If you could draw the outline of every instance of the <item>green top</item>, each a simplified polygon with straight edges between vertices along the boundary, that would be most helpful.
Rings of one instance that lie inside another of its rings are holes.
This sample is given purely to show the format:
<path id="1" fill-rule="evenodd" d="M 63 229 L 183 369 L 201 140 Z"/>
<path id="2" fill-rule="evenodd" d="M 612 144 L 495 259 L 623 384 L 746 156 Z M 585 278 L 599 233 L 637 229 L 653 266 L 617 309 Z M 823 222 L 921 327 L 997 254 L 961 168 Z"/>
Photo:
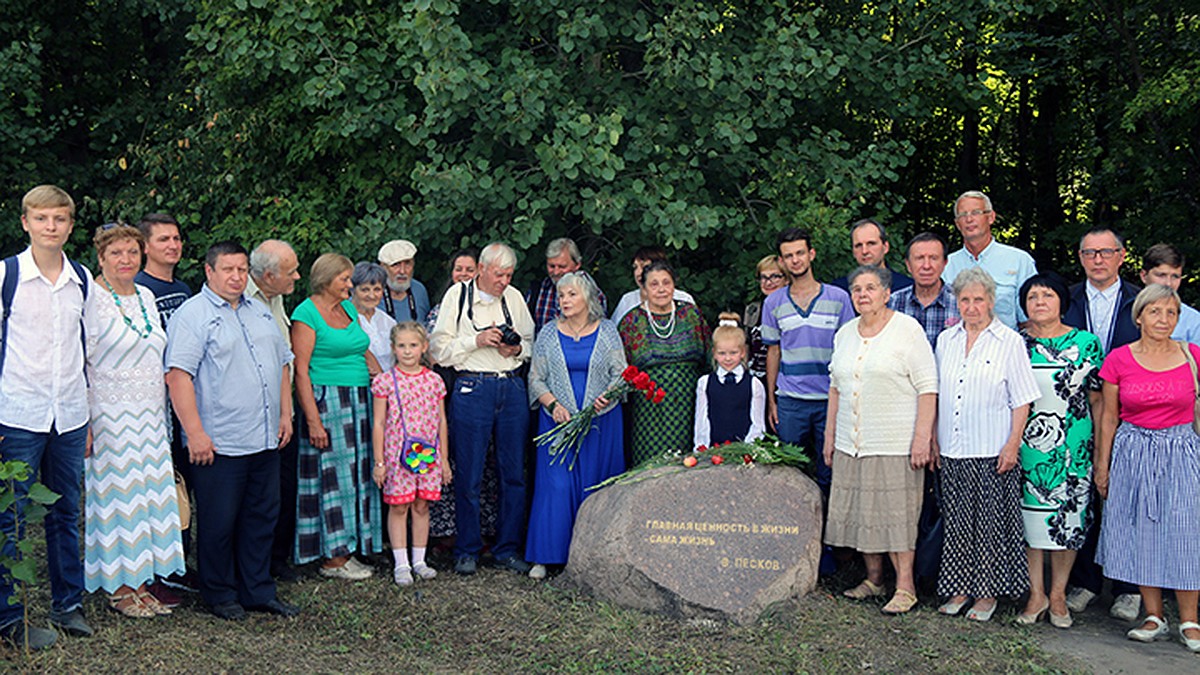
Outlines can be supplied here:
<path id="1" fill-rule="evenodd" d="M 341 330 L 331 328 L 322 317 L 310 298 L 302 302 L 293 312 L 291 321 L 303 323 L 315 331 L 315 341 L 309 367 L 310 379 L 314 385 L 367 387 L 371 383 L 365 356 L 370 340 L 358 321 L 357 311 L 349 300 L 342 301 L 341 305 L 351 319 L 349 325 Z"/>

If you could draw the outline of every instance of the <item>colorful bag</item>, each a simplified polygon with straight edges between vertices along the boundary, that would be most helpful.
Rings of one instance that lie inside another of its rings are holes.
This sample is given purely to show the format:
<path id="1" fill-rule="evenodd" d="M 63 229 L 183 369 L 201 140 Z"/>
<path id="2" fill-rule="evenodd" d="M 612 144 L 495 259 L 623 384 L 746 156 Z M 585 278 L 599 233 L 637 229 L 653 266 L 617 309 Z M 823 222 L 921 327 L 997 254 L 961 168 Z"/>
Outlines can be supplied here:
<path id="1" fill-rule="evenodd" d="M 422 475 L 431 471 L 437 460 L 437 443 L 408 433 L 403 404 L 398 387 L 398 381 L 394 370 L 391 372 L 401 425 L 401 434 L 402 438 L 400 460 L 406 467 L 414 473 Z"/>

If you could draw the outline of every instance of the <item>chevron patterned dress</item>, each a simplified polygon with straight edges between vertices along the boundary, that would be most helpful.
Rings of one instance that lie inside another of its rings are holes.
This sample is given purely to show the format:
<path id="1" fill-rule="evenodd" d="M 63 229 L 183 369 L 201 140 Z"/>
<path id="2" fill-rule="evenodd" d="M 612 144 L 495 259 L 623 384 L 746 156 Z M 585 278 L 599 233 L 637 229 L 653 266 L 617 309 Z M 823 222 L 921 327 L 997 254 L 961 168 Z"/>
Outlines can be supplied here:
<path id="1" fill-rule="evenodd" d="M 121 308 L 102 286 L 89 296 L 85 319 L 87 338 L 87 366 L 93 439 L 92 454 L 85 460 L 85 584 L 88 591 L 116 592 L 123 585 L 135 588 L 155 578 L 185 571 L 179 515 L 168 434 L 163 359 L 166 340 L 150 290 L 137 286 L 139 296 L 121 296 Z"/>

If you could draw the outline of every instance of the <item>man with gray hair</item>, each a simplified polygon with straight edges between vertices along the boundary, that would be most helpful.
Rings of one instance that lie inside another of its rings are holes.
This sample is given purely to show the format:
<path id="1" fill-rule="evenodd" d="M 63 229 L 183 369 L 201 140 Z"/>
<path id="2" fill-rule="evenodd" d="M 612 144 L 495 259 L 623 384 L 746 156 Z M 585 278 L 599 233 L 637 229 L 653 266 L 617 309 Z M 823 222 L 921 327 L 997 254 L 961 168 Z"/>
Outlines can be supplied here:
<path id="1" fill-rule="evenodd" d="M 296 281 L 300 279 L 298 258 L 293 248 L 286 242 L 269 238 L 254 248 L 249 257 L 249 277 L 246 284 L 245 295 L 269 307 L 274 320 L 290 350 L 290 322 L 282 298 L 294 292 Z M 289 562 L 295 533 L 297 491 L 298 484 L 297 471 L 298 437 L 294 435 L 280 449 L 280 509 L 274 532 L 270 571 L 271 575 L 279 581 L 295 581 L 300 577 Z"/>
<path id="2" fill-rule="evenodd" d="M 535 324 L 535 331 L 540 331 L 543 326 L 558 317 L 560 310 L 558 304 L 557 283 L 565 274 L 581 270 L 582 256 L 576 243 L 571 238 L 560 238 L 551 241 L 546 250 L 546 264 L 547 276 L 537 285 L 530 288 L 526 294 L 526 300 Z M 597 285 L 598 299 L 603 310 L 607 313 L 606 297 Z M 590 278 L 586 272 L 580 272 Z"/>
<path id="3" fill-rule="evenodd" d="M 398 322 L 413 321 L 424 323 L 429 313 L 431 305 L 427 289 L 421 282 L 413 277 L 417 247 L 410 241 L 399 239 L 387 242 L 378 250 L 378 261 L 388 272 L 388 287 L 383 299 L 383 309 Z"/>
<path id="4" fill-rule="evenodd" d="M 1017 291 L 1025 281 L 1037 273 L 1035 262 L 1027 252 L 995 241 L 991 230 L 996 217 L 990 198 L 981 191 L 967 191 L 956 199 L 953 211 L 956 226 L 963 237 L 964 248 L 950 254 L 941 278 L 946 283 L 952 285 L 959 272 L 969 267 L 979 266 L 990 275 L 997 284 L 994 314 L 1007 326 L 1014 329 L 1026 320 L 1017 301 Z"/>
<path id="5" fill-rule="evenodd" d="M 455 462 L 456 573 L 474 575 L 482 546 L 480 515 L 481 480 L 489 443 L 494 441 L 499 488 L 499 509 L 494 554 L 496 567 L 527 575 L 531 567 L 518 554 L 526 515 L 524 467 L 529 419 L 526 386 L 520 370 L 532 353 L 534 323 L 519 292 L 510 286 L 517 255 L 504 243 L 492 243 L 483 249 L 479 258 L 479 274 L 476 279 L 454 285 L 445 294 L 431 340 L 431 354 L 438 364 L 456 369 L 457 375 L 449 400 L 454 423 L 450 430 Z"/>

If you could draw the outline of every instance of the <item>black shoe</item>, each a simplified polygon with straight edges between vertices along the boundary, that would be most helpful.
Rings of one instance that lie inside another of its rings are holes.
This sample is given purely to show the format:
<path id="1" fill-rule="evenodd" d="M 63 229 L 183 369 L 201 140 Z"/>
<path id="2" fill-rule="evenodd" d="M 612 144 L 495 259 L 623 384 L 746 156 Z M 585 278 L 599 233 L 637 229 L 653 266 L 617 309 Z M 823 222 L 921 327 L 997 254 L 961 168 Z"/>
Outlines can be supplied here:
<path id="1" fill-rule="evenodd" d="M 78 608 L 64 613 L 51 612 L 49 619 L 51 624 L 69 635 L 76 637 L 91 637 L 94 633 L 93 629 L 87 623 L 84 618 L 82 610 Z"/>
<path id="2" fill-rule="evenodd" d="M 511 571 L 518 574 L 527 575 L 531 569 L 531 565 L 525 561 L 514 555 L 494 560 L 491 566 L 494 568 Z"/>
<path id="3" fill-rule="evenodd" d="M 287 562 L 283 562 L 276 564 L 272 564 L 270 572 L 271 576 L 280 582 L 294 582 L 299 580 L 300 576 L 299 572 Z"/>
<path id="4" fill-rule="evenodd" d="M 475 574 L 477 570 L 477 563 L 476 559 L 468 556 L 462 556 L 456 559 L 454 567 L 454 571 L 460 575 L 466 576 Z"/>
<path id="5" fill-rule="evenodd" d="M 262 605 L 249 606 L 246 608 L 250 611 L 272 614 L 284 617 L 294 617 L 300 614 L 301 609 L 297 606 L 280 600 L 275 598 Z"/>
<path id="6" fill-rule="evenodd" d="M 209 607 L 212 614 L 224 620 L 231 621 L 240 621 L 245 619 L 247 615 L 245 609 L 237 602 L 230 601 Z"/>
<path id="7" fill-rule="evenodd" d="M 174 574 L 170 576 L 162 578 L 162 583 L 172 588 L 191 593 L 197 593 L 199 588 L 198 581 L 194 573 L 190 570 L 180 574 Z"/>
<path id="8" fill-rule="evenodd" d="M 15 648 L 24 649 L 27 637 L 30 650 L 36 651 L 45 649 L 56 643 L 57 633 L 53 630 L 31 626 L 26 629 L 23 621 L 19 620 L 0 629 L 0 638 Z"/>

